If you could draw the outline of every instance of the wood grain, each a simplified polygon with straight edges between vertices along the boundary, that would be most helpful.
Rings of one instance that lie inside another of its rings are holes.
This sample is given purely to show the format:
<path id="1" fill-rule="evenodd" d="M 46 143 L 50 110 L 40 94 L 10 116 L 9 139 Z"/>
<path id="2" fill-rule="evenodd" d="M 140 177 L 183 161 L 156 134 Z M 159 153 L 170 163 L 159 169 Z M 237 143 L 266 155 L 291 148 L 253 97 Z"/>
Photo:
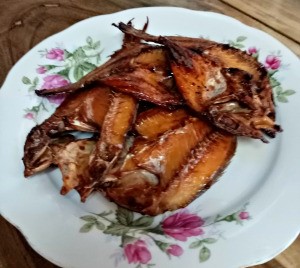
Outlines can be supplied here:
<path id="1" fill-rule="evenodd" d="M 229 5 L 219 0 L 188 1 L 184 0 L 155 0 L 151 1 L 145 0 L 85 0 L 67 0 L 61 1 L 47 0 L 1 0 L 0 5 L 0 53 L 1 59 L 0 80 L 0 85 L 3 83 L 4 79 L 11 67 L 15 64 L 17 60 L 27 52 L 35 45 L 47 37 L 68 27 L 76 22 L 92 16 L 115 12 L 129 8 L 151 6 L 176 6 L 199 10 L 213 11 L 234 17 L 244 23 L 262 30 L 270 34 L 282 42 L 297 54 L 300 55 L 300 47 L 295 38 L 289 38 L 273 25 L 268 26 L 268 21 L 260 21 L 250 14 L 250 16 L 244 11 L 240 12 L 241 7 L 235 7 L 232 1 Z M 39 267 L 51 268 L 58 267 L 46 260 L 35 252 L 28 244 L 18 230 L 0 216 L 0 268 L 41 268 Z M 256 268 L 300 268 L 299 252 L 300 248 L 300 237 L 288 249 L 267 264 L 256 266 Z M 260 0 L 261 7 L 265 2 L 268 7 L 271 0 Z M 276 6 L 283 1 L 273 0 L 272 3 L 276 1 Z M 293 10 L 297 3 L 291 5 L 289 9 Z"/>
<path id="2" fill-rule="evenodd" d="M 271 28 L 275 30 L 283 35 L 300 44 L 300 0 L 263 0 L 265 1 L 257 0 L 248 1 L 232 0 L 221 0 L 224 2 L 232 6 L 255 19 L 261 22 Z"/>

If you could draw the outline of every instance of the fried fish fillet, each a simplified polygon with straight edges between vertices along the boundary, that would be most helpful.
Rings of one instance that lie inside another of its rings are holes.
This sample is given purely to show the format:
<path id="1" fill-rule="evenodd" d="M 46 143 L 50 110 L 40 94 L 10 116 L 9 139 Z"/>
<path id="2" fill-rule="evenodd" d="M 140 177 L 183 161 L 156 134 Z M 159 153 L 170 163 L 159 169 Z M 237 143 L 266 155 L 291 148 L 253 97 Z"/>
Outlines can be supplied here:
<path id="1" fill-rule="evenodd" d="M 89 164 L 89 158 L 91 153 L 95 147 L 96 141 L 91 139 L 84 139 L 70 142 L 64 146 L 58 146 L 60 147 L 53 146 L 54 155 L 54 159 L 53 164 L 56 164 L 59 168 L 62 174 L 63 178 L 63 185 L 61 190 L 61 194 L 66 195 L 71 189 L 80 189 L 86 185 L 89 185 L 90 181 L 90 177 L 88 172 Z"/>
<path id="2" fill-rule="evenodd" d="M 115 26 L 125 33 L 122 48 L 116 51 L 107 62 L 82 78 L 76 83 L 59 88 L 36 91 L 39 96 L 66 94 L 66 99 L 49 119 L 32 129 L 26 140 L 24 151 L 25 176 L 29 176 L 52 165 L 57 165 L 61 171 L 63 179 L 61 194 L 66 194 L 73 189 L 77 190 L 83 202 L 95 190 L 100 191 L 115 203 L 128 209 L 152 216 L 184 207 L 212 185 L 228 165 L 236 149 L 236 136 L 246 136 L 266 141 L 264 133 L 273 138 L 281 128 L 275 124 L 275 111 L 271 86 L 267 71 L 263 65 L 245 52 L 210 40 L 177 36 L 154 36 L 146 33 L 148 21 L 142 30 L 134 29 L 131 21 L 126 24 L 120 23 Z M 79 140 L 67 133 L 73 130 L 96 133 L 92 138 Z M 149 106 L 146 111 L 138 108 L 140 103 L 145 103 Z"/>
<path id="3" fill-rule="evenodd" d="M 160 195 L 151 206 L 143 210 L 143 213 L 151 215 L 155 215 L 160 214 L 166 211 L 172 211 L 186 206 L 212 185 L 221 174 L 229 163 L 236 149 L 236 137 L 234 136 L 218 132 L 213 132 L 206 136 L 205 139 L 192 150 L 190 155 L 183 167 L 164 190 L 162 191 Z"/>
<path id="4" fill-rule="evenodd" d="M 179 89 L 189 106 L 197 112 L 207 115 L 212 119 L 212 123 L 221 128 L 235 135 L 246 136 L 259 139 L 265 142 L 264 134 L 274 137 L 276 133 L 282 129 L 275 122 L 275 112 L 271 88 L 267 77 L 262 76 L 261 80 L 256 81 L 254 77 L 259 75 L 259 72 L 251 74 L 244 70 L 248 68 L 239 69 L 234 67 L 226 68 L 223 66 L 238 66 L 238 59 L 241 57 L 232 57 L 232 61 L 226 65 L 216 61 L 204 54 L 198 54 L 165 39 L 165 43 L 170 52 L 171 67 L 177 84 Z M 224 107 L 236 107 L 233 109 L 224 109 Z"/>
<path id="5" fill-rule="evenodd" d="M 137 68 L 132 71 L 115 74 L 111 75 L 100 80 L 102 83 L 113 88 L 114 90 L 128 94 L 129 94 L 140 100 L 148 101 L 161 106 L 182 105 L 183 101 L 180 95 L 176 91 L 174 87 L 173 78 L 169 75 L 162 72 L 154 71 L 144 68 Z"/>
<path id="6" fill-rule="evenodd" d="M 52 115 L 41 124 L 34 127 L 27 136 L 24 148 L 23 162 L 25 167 L 24 175 L 27 177 L 43 170 L 50 166 L 53 162 L 51 151 L 49 147 L 53 139 L 57 139 L 59 135 L 63 134 L 64 132 L 72 130 L 94 132 L 99 132 L 105 116 L 108 110 L 110 91 L 107 87 L 96 87 L 86 90 L 81 90 L 73 94 L 68 96 Z"/>
<path id="7" fill-rule="evenodd" d="M 217 43 L 211 40 L 206 39 L 202 38 L 197 38 L 181 36 L 156 36 L 146 33 L 144 29 L 142 30 L 135 29 L 131 23 L 130 24 L 126 24 L 122 22 L 116 24 L 114 22 L 113 26 L 117 27 L 120 30 L 127 36 L 132 36 L 138 39 L 139 40 L 144 40 L 148 42 L 161 43 L 161 38 L 165 38 L 166 37 L 173 42 L 174 42 L 181 46 L 191 49 L 198 50 L 202 50 L 217 44 Z"/>
<path id="8" fill-rule="evenodd" d="M 114 178 L 114 184 L 104 190 L 108 198 L 119 205 L 144 214 L 153 215 L 157 215 L 166 211 L 178 209 L 185 206 L 189 203 L 212 184 L 228 164 L 235 151 L 236 143 L 236 137 L 214 130 L 205 122 L 198 119 L 194 119 L 187 122 L 185 126 L 186 130 L 180 127 L 170 132 L 170 138 L 176 136 L 176 131 L 182 135 L 181 137 L 173 140 L 168 138 L 168 132 L 162 135 L 165 139 L 160 143 L 160 138 L 148 143 L 143 140 L 138 139 L 138 142 L 133 144 L 133 148 L 126 158 L 122 167 L 106 175 L 108 179 Z"/>
<path id="9" fill-rule="evenodd" d="M 127 25 L 122 22 L 115 26 L 125 33 L 149 42 L 155 42 L 166 46 L 169 51 L 169 56 L 174 77 L 180 91 L 188 105 L 196 111 L 206 115 L 212 119 L 212 123 L 219 127 L 236 135 L 247 136 L 260 139 L 265 142 L 264 133 L 270 137 L 275 137 L 276 133 L 282 129 L 275 122 L 275 111 L 272 90 L 267 71 L 263 65 L 250 55 L 245 52 L 227 45 L 200 38 L 191 38 L 168 36 L 154 36 L 133 28 L 133 25 Z M 221 107 L 231 107 L 235 106 L 238 108 L 229 110 L 224 114 L 221 109 L 217 110 Z M 245 80 L 241 79 L 240 73 L 247 73 L 249 78 L 246 82 L 244 87 Z M 235 83 L 235 88 L 233 81 L 237 80 L 241 83 Z M 251 112 L 245 113 L 246 109 Z M 240 94 L 242 90 L 244 95 Z"/>
<path id="10" fill-rule="evenodd" d="M 206 123 L 195 118 L 186 119 L 185 125 L 172 131 L 168 131 L 155 140 L 148 147 L 141 151 L 136 153 L 133 159 L 137 164 L 137 166 L 146 170 L 160 177 L 160 184 L 163 188 L 173 177 L 178 168 L 184 161 L 189 154 L 192 148 L 196 146 L 211 129 Z"/>
<path id="11" fill-rule="evenodd" d="M 155 107 L 157 108 L 150 109 L 138 115 L 134 126 L 136 131 L 143 137 L 150 140 L 160 135 L 169 130 L 174 129 L 183 124 L 184 120 L 188 118 L 188 113 L 183 109 L 178 109 L 174 110 L 166 109 L 159 107 Z"/>
<path id="12" fill-rule="evenodd" d="M 136 100 L 132 97 L 128 95 L 121 93 L 113 93 L 112 101 L 111 101 L 109 109 L 105 117 L 102 128 L 100 138 L 96 145 L 95 149 L 90 156 L 89 171 L 92 181 L 100 183 L 104 172 L 118 159 L 119 155 L 122 151 L 127 133 L 130 130 L 135 119 L 138 105 Z"/>

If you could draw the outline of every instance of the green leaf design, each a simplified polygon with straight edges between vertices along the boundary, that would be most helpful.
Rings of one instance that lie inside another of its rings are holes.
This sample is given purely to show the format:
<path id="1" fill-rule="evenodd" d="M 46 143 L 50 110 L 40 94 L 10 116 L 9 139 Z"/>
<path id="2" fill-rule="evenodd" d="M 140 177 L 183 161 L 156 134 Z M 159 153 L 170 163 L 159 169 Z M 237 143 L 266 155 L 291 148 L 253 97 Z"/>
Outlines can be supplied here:
<path id="1" fill-rule="evenodd" d="M 217 242 L 217 239 L 213 238 L 208 238 L 201 240 L 204 242 L 202 243 L 212 244 Z"/>
<path id="2" fill-rule="evenodd" d="M 33 81 L 33 85 L 36 86 L 37 86 L 38 82 L 39 82 L 39 78 L 37 77 L 35 77 Z"/>
<path id="3" fill-rule="evenodd" d="M 289 96 L 294 94 L 297 93 L 293 90 L 290 89 L 283 91 L 281 94 L 285 96 Z"/>
<path id="4" fill-rule="evenodd" d="M 69 80 L 70 80 L 69 77 L 70 68 L 67 68 L 63 69 L 60 71 L 56 73 L 60 75 L 63 76 Z"/>
<path id="5" fill-rule="evenodd" d="M 234 46 L 235 44 L 236 43 L 231 40 L 228 41 L 228 42 L 230 46 Z"/>
<path id="6" fill-rule="evenodd" d="M 43 110 L 47 112 L 48 112 L 48 110 L 44 104 L 43 101 L 40 103 L 40 106 L 42 109 Z"/>
<path id="7" fill-rule="evenodd" d="M 269 70 L 268 73 L 269 77 L 273 76 L 274 74 L 278 72 L 278 70 Z"/>
<path id="8" fill-rule="evenodd" d="M 166 252 L 166 250 L 169 246 L 169 244 L 158 240 L 154 240 L 155 243 L 161 251 Z"/>
<path id="9" fill-rule="evenodd" d="M 116 216 L 117 220 L 120 224 L 128 226 L 129 224 L 130 226 L 133 220 L 133 212 L 119 206 L 116 212 Z"/>
<path id="10" fill-rule="evenodd" d="M 126 234 L 130 229 L 130 228 L 121 224 L 115 223 L 111 223 L 104 231 L 103 233 L 108 234 L 115 236 L 122 236 Z"/>
<path id="11" fill-rule="evenodd" d="M 258 60 L 259 54 L 257 53 L 253 53 L 255 54 L 250 55 L 257 60 Z"/>
<path id="12" fill-rule="evenodd" d="M 121 239 L 121 244 L 122 248 L 123 246 L 136 240 L 136 238 L 132 236 L 124 235 L 123 235 Z"/>
<path id="13" fill-rule="evenodd" d="M 83 216 L 79 218 L 81 219 L 88 222 L 96 222 L 97 220 L 98 219 L 94 216 L 90 215 L 85 215 L 87 216 Z"/>
<path id="14" fill-rule="evenodd" d="M 235 43 L 234 47 L 236 48 L 240 48 L 239 49 L 246 47 L 244 45 L 239 43 Z"/>
<path id="15" fill-rule="evenodd" d="M 64 51 L 64 55 L 66 59 L 67 59 L 73 56 L 74 55 L 65 49 Z"/>
<path id="16" fill-rule="evenodd" d="M 86 233 L 89 232 L 92 228 L 94 226 L 95 222 L 89 222 L 85 224 L 80 228 L 80 232 L 82 233 Z"/>
<path id="17" fill-rule="evenodd" d="M 93 44 L 93 40 L 89 35 L 86 39 L 87 44 L 91 46 Z"/>
<path id="18" fill-rule="evenodd" d="M 280 86 L 280 82 L 276 79 L 274 77 L 270 77 L 270 83 L 272 87 L 273 88 L 277 86 Z"/>
<path id="19" fill-rule="evenodd" d="M 200 262 L 204 262 L 208 260 L 210 258 L 211 254 L 210 250 L 206 247 L 204 247 L 206 246 L 202 247 L 199 254 L 199 258 Z"/>
<path id="20" fill-rule="evenodd" d="M 276 94 L 279 95 L 283 92 L 283 90 L 281 86 L 277 86 L 275 89 Z"/>
<path id="21" fill-rule="evenodd" d="M 282 87 L 279 85 L 274 88 L 276 95 L 277 101 L 282 103 L 286 103 L 288 102 L 288 98 L 287 97 L 292 95 L 296 93 L 294 90 L 290 89 L 284 91 Z M 273 81 L 271 76 L 271 86 L 272 84 L 272 83 L 276 83 L 276 82 L 280 84 L 275 78 Z"/>
<path id="22" fill-rule="evenodd" d="M 100 41 L 95 42 L 92 46 L 94 48 L 92 49 L 96 49 L 100 47 Z"/>
<path id="23" fill-rule="evenodd" d="M 87 61 L 85 61 L 81 63 L 81 66 L 84 71 L 89 72 L 90 72 L 96 68 L 97 66 Z"/>
<path id="24" fill-rule="evenodd" d="M 82 47 L 84 50 L 92 50 L 94 48 L 90 47 L 92 46 L 86 45 Z"/>
<path id="25" fill-rule="evenodd" d="M 163 230 L 160 225 L 158 225 L 153 228 L 147 229 L 147 232 L 154 233 L 160 235 L 164 235 L 164 234 Z"/>
<path id="26" fill-rule="evenodd" d="M 86 55 L 83 49 L 81 48 L 83 47 L 80 47 L 74 51 L 73 56 L 73 57 L 76 62 L 80 62 L 80 60 L 83 60 L 81 59 L 86 58 Z"/>
<path id="27" fill-rule="evenodd" d="M 236 221 L 236 219 L 234 215 L 235 214 L 232 214 L 228 215 L 225 217 L 217 221 L 225 221 L 229 222 Z"/>
<path id="28" fill-rule="evenodd" d="M 83 77 L 84 73 L 83 70 L 80 65 L 76 65 L 78 66 L 75 66 L 73 72 L 74 78 L 77 82 L 79 80 Z"/>
<path id="29" fill-rule="evenodd" d="M 95 224 L 97 229 L 102 231 L 105 230 L 105 226 L 102 222 L 98 221 L 97 220 Z"/>
<path id="30" fill-rule="evenodd" d="M 24 76 L 23 75 L 22 81 L 24 84 L 29 85 L 31 84 L 31 81 L 28 77 Z"/>
<path id="31" fill-rule="evenodd" d="M 43 65 L 43 68 L 44 66 L 47 70 L 48 71 L 55 68 L 60 67 L 61 66 L 51 65 Z"/>
<path id="32" fill-rule="evenodd" d="M 288 101 L 288 99 L 283 95 L 278 95 L 277 98 L 278 101 L 282 103 L 287 103 Z"/>
<path id="33" fill-rule="evenodd" d="M 100 53 L 98 54 L 97 55 L 96 60 L 97 64 L 100 63 L 101 59 L 101 53 Z"/>
<path id="34" fill-rule="evenodd" d="M 202 245 L 202 241 L 200 240 L 198 240 L 193 242 L 189 245 L 190 250 L 191 249 L 197 248 L 200 247 Z"/>
<path id="35" fill-rule="evenodd" d="M 248 38 L 245 36 L 241 36 L 237 37 L 236 41 L 238 42 L 242 42 L 246 40 Z"/>
<path id="36" fill-rule="evenodd" d="M 143 216 L 133 221 L 131 225 L 135 227 L 147 227 L 152 225 L 154 219 L 152 218 L 154 217 L 147 216 Z"/>
<path id="37" fill-rule="evenodd" d="M 35 90 L 36 88 L 37 87 L 33 85 L 31 86 L 27 89 L 31 92 Z"/>
<path id="38" fill-rule="evenodd" d="M 107 211 L 105 211 L 101 213 L 95 215 L 101 216 L 99 217 L 104 217 L 109 215 L 113 213 L 113 211 L 111 210 Z"/>

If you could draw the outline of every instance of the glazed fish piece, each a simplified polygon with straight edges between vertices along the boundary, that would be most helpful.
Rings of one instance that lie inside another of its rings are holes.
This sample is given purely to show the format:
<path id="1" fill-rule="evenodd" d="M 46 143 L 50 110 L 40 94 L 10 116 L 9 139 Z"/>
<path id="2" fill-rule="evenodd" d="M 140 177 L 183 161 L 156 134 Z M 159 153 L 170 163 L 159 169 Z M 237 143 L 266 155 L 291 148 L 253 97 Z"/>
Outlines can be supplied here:
<path id="1" fill-rule="evenodd" d="M 135 124 L 135 129 L 140 135 L 146 139 L 153 139 L 157 137 L 167 131 L 172 130 L 178 127 L 184 123 L 185 119 L 187 119 L 189 115 L 184 109 L 178 109 L 174 110 L 162 108 L 161 107 L 157 107 L 148 110 L 138 115 Z"/>
<path id="2" fill-rule="evenodd" d="M 151 206 L 143 210 L 144 213 L 151 215 L 155 215 L 160 214 L 166 211 L 170 211 L 184 207 L 191 202 L 212 185 L 224 170 L 229 163 L 236 149 L 236 137 L 231 135 L 226 134 L 219 132 L 212 132 L 200 143 L 192 150 L 190 155 L 186 162 L 178 173 Z"/>
<path id="3" fill-rule="evenodd" d="M 170 52 L 170 56 L 171 67 L 179 90 L 190 107 L 197 112 L 201 113 L 205 112 L 211 101 L 221 95 L 223 96 L 227 90 L 226 80 L 221 71 L 222 68 L 217 64 L 206 57 L 178 45 L 166 39 L 165 40 L 165 44 L 168 48 Z"/>
<path id="4" fill-rule="evenodd" d="M 183 105 L 183 100 L 174 87 L 173 79 L 168 73 L 167 75 L 162 72 L 157 71 L 153 71 L 145 68 L 137 68 L 132 71 L 128 72 L 124 72 L 112 75 L 101 79 L 101 82 L 106 85 L 112 87 L 116 91 L 122 92 L 131 95 L 136 98 L 140 100 L 148 101 L 161 106 L 179 105 Z"/>
<path id="5" fill-rule="evenodd" d="M 281 131 L 281 127 L 275 124 L 275 113 L 272 95 L 272 90 L 269 84 L 267 77 L 263 77 L 262 81 L 255 81 L 252 75 L 242 69 L 234 68 L 223 68 L 223 64 L 213 61 L 204 54 L 197 54 L 166 39 L 165 43 L 169 50 L 172 70 L 179 89 L 189 106 L 196 111 L 207 116 L 212 119 L 213 124 L 233 134 L 260 139 L 265 142 L 264 133 L 271 137 L 275 137 L 276 132 Z M 237 59 L 231 61 L 236 63 Z M 234 66 L 232 63 L 227 66 Z"/>
<path id="6" fill-rule="evenodd" d="M 255 59 L 255 58 L 243 51 L 230 46 L 227 44 L 216 44 L 203 50 L 194 50 L 200 53 L 202 53 L 207 56 L 211 59 L 216 62 L 224 68 L 234 68 L 242 70 L 248 73 L 252 76 L 255 81 L 260 81 L 267 73 L 264 66 Z"/>
<path id="7" fill-rule="evenodd" d="M 150 207 L 155 201 L 158 193 L 156 192 L 157 188 L 158 180 L 157 176 L 143 169 L 136 169 L 128 172 L 123 172 L 120 177 L 117 178 L 117 182 L 113 184 L 113 186 L 104 189 L 106 197 L 118 205 L 127 208 L 127 209 L 141 213 L 143 213 L 144 208 Z"/>
<path id="8" fill-rule="evenodd" d="M 136 116 L 138 105 L 137 101 L 133 98 L 131 96 L 120 93 L 113 93 L 113 98 L 111 104 L 107 113 L 104 120 L 101 132 L 100 145 L 100 156 L 107 161 L 111 161 L 121 150 L 123 146 L 127 133 L 131 128 Z"/>
<path id="9" fill-rule="evenodd" d="M 192 148 L 194 148 L 212 128 L 205 122 L 195 118 L 191 118 L 185 121 L 185 125 L 174 130 L 165 133 L 152 142 L 153 143 L 143 150 L 135 154 L 133 158 L 138 167 L 142 168 L 158 176 L 160 180 L 159 184 L 161 187 L 165 187 L 167 183 L 171 180 L 175 173 L 188 156 Z"/>
<path id="10" fill-rule="evenodd" d="M 132 25 L 133 24 L 126 24 L 122 22 L 117 23 L 119 24 L 113 24 L 113 27 L 114 26 L 121 30 L 125 35 L 126 36 L 132 36 L 139 39 L 140 40 L 144 40 L 149 42 L 160 43 L 164 42 L 160 39 L 166 37 L 173 42 L 174 42 L 181 46 L 191 49 L 198 50 L 202 50 L 214 45 L 218 43 L 215 42 L 207 39 L 202 38 L 198 38 L 179 36 L 156 36 L 146 33 L 144 29 L 142 30 L 135 29 Z"/>
<path id="11" fill-rule="evenodd" d="M 155 104 L 164 106 L 175 105 L 180 105 L 183 101 L 180 95 L 178 94 L 173 77 L 171 76 L 171 72 L 165 48 L 159 47 L 149 47 L 148 50 L 131 59 L 130 64 L 121 71 L 115 72 L 109 76 L 101 78 L 99 81 L 104 84 L 113 88 L 118 91 L 131 95 L 140 100 L 151 102 Z"/>
<path id="12" fill-rule="evenodd" d="M 96 87 L 91 89 L 78 91 L 74 94 L 67 96 L 63 103 L 59 106 L 53 114 L 41 124 L 34 127 L 27 136 L 24 148 L 23 162 L 25 167 L 24 175 L 26 177 L 30 176 L 47 168 L 52 163 L 51 152 L 49 146 L 52 142 L 59 135 L 66 131 L 76 130 L 80 131 L 99 132 L 105 116 L 108 110 L 110 91 L 107 87 Z"/>
<path id="13" fill-rule="evenodd" d="M 95 86 L 95 87 L 77 92 L 74 94 L 68 96 L 66 101 L 63 102 L 57 109 L 54 114 L 57 118 L 62 118 L 65 125 L 65 130 L 73 130 L 89 132 L 99 132 L 109 107 L 110 99 L 110 88 L 103 86 Z"/>
<path id="14" fill-rule="evenodd" d="M 99 141 L 97 142 L 95 150 L 92 153 L 90 157 L 90 166 L 89 171 L 93 181 L 100 182 L 104 171 L 109 167 L 117 160 L 119 155 L 122 151 L 127 133 L 131 128 L 137 112 L 138 105 L 136 100 L 130 96 L 122 93 L 113 93 L 112 101 L 111 101 L 109 109 L 105 117 L 103 124 Z"/>
<path id="15" fill-rule="evenodd" d="M 265 142 L 269 142 L 264 137 L 264 133 L 271 137 L 275 137 L 277 131 L 281 131 L 280 126 L 275 124 L 274 119 L 275 114 L 273 104 L 269 105 L 265 103 L 264 99 L 258 96 L 258 88 L 253 80 L 252 76 L 248 73 L 239 69 L 231 68 L 222 69 L 222 72 L 227 82 L 228 94 L 221 96 L 212 102 L 208 108 L 207 113 L 208 118 L 210 118 L 214 125 L 226 130 L 232 134 L 252 137 L 260 139 Z"/>
<path id="16" fill-rule="evenodd" d="M 268 135 L 275 138 L 276 132 L 281 130 L 280 126 L 279 126 L 274 123 L 275 117 L 275 107 L 273 99 L 272 89 L 266 68 L 254 58 L 248 54 L 244 51 L 231 47 L 225 44 L 217 44 L 219 45 L 212 46 L 208 48 L 203 51 L 204 54 L 210 57 L 215 61 L 222 65 L 227 70 L 234 70 L 238 69 L 246 72 L 251 75 L 253 88 L 252 91 L 252 108 L 255 104 L 257 109 L 259 110 L 255 112 L 255 115 L 260 115 L 260 119 L 252 120 L 255 121 L 257 126 L 261 124 L 261 129 Z M 247 105 L 251 105 L 249 101 Z"/>
<path id="17" fill-rule="evenodd" d="M 135 154 L 128 154 L 122 169 L 115 170 L 113 174 L 108 174 L 107 177 L 114 177 L 114 184 L 104 190 L 107 197 L 111 200 L 119 205 L 143 214 L 147 214 L 153 216 L 160 214 L 166 211 L 171 211 L 186 206 L 213 183 L 221 174 L 228 164 L 234 154 L 236 146 L 236 137 L 218 131 L 205 129 L 197 143 L 186 153 L 181 161 L 177 161 L 177 168 L 168 179 L 162 178 L 158 172 L 154 172 L 150 169 L 141 166 L 137 159 L 134 158 Z M 148 143 L 144 147 L 139 143 L 135 149 L 136 154 L 143 153 L 144 148 L 148 149 Z M 160 151 L 163 156 L 167 155 L 171 148 L 166 146 Z"/>
<path id="18" fill-rule="evenodd" d="M 57 147 L 53 146 L 54 155 L 54 159 L 53 163 L 57 165 L 62 173 L 63 179 L 63 185 L 61 190 L 61 194 L 66 195 L 71 189 L 80 189 L 86 185 L 89 185 L 90 181 L 90 177 L 88 172 L 89 164 L 89 158 L 91 153 L 95 147 L 96 141 L 91 139 L 84 139 L 70 142 L 64 146 Z"/>
<path id="19" fill-rule="evenodd" d="M 167 36 L 153 36 L 120 22 L 117 27 L 127 35 L 131 35 L 150 42 L 154 42 L 165 45 L 169 51 L 169 55 L 172 65 L 172 70 L 179 89 L 188 105 L 198 112 L 210 117 L 213 123 L 219 127 L 231 132 L 233 134 L 258 138 L 265 142 L 264 133 L 270 137 L 274 137 L 282 129 L 275 122 L 275 111 L 272 90 L 267 71 L 263 65 L 244 51 L 226 45 L 203 39 Z M 228 108 L 227 107 L 237 106 L 239 108 L 225 114 L 218 112 L 219 106 Z M 248 74 L 249 79 L 243 84 L 245 80 L 241 79 L 238 70 Z M 240 80 L 240 84 L 235 83 L 235 88 L 231 85 L 234 80 Z M 244 113 L 235 112 L 243 110 Z M 242 97 L 241 91 L 245 91 Z M 244 112 L 248 109 L 248 113 Z M 237 70 L 233 72 L 230 70 Z"/>
<path id="20" fill-rule="evenodd" d="M 218 43 L 214 41 L 201 38 L 195 38 L 179 36 L 154 36 L 145 32 L 144 30 L 139 30 L 134 28 L 131 24 L 126 24 L 122 22 L 113 25 L 119 29 L 128 36 L 132 36 L 149 42 L 153 42 L 161 44 L 164 44 L 165 39 L 169 40 L 174 43 L 181 47 L 187 48 L 198 53 L 202 53 L 210 57 L 214 61 L 220 64 L 225 68 L 238 68 L 242 70 L 246 71 L 253 76 L 256 81 L 260 80 L 266 73 L 264 66 L 258 62 L 255 58 L 248 54 L 244 51 L 231 47 L 227 44 Z"/>

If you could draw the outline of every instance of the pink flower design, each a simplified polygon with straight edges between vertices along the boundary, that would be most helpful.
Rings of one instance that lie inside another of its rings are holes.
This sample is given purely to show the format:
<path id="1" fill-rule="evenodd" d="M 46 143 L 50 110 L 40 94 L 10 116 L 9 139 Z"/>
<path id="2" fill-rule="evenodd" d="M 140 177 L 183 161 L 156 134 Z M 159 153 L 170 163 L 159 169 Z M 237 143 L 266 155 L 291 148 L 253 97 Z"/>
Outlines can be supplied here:
<path id="1" fill-rule="evenodd" d="M 25 114 L 24 117 L 24 118 L 28 119 L 33 120 L 35 116 L 34 115 L 32 112 L 29 112 Z"/>
<path id="2" fill-rule="evenodd" d="M 245 220 L 249 219 L 249 213 L 244 211 L 243 211 L 239 213 L 239 217 L 241 220 Z"/>
<path id="3" fill-rule="evenodd" d="M 47 71 L 46 67 L 42 66 L 40 66 L 40 67 L 36 69 L 36 72 L 39 74 L 43 74 Z"/>
<path id="4" fill-rule="evenodd" d="M 56 60 L 61 61 L 65 60 L 64 59 L 64 50 L 63 50 L 59 48 L 54 48 L 47 52 L 46 57 L 48 59 Z"/>
<path id="5" fill-rule="evenodd" d="M 44 82 L 44 83 L 42 86 L 43 89 L 50 89 L 65 86 L 69 84 L 70 82 L 60 75 L 54 74 L 53 75 L 49 75 L 43 78 Z M 56 104 L 61 104 L 65 97 L 64 95 L 57 95 L 59 96 L 49 97 L 48 98 L 49 102 Z"/>
<path id="6" fill-rule="evenodd" d="M 257 54 L 258 53 L 258 49 L 257 48 L 253 46 L 254 47 L 249 47 L 247 52 L 249 53 L 247 54 L 254 55 L 252 54 Z"/>
<path id="7" fill-rule="evenodd" d="M 204 220 L 198 216 L 194 214 L 190 214 L 186 212 L 180 212 L 172 215 L 168 217 L 162 222 L 162 226 L 164 233 L 178 240 L 182 241 L 186 241 L 188 237 L 192 236 L 196 236 L 200 235 L 204 233 L 203 229 L 199 228 L 204 224 Z"/>
<path id="8" fill-rule="evenodd" d="M 182 255 L 183 254 L 183 250 L 179 245 L 173 244 L 174 245 L 170 245 L 166 250 L 166 252 L 170 255 L 176 256 L 178 257 Z"/>
<path id="9" fill-rule="evenodd" d="M 272 55 L 268 55 L 265 61 L 265 66 L 270 69 L 275 70 L 276 70 L 280 67 L 281 63 L 281 59 L 280 61 L 279 57 Z"/>
<path id="10" fill-rule="evenodd" d="M 124 252 L 127 259 L 129 263 L 140 263 L 144 264 L 148 263 L 151 259 L 151 254 L 146 245 L 145 242 L 139 239 L 140 240 L 137 240 L 132 243 L 126 244 L 124 248 Z"/>

